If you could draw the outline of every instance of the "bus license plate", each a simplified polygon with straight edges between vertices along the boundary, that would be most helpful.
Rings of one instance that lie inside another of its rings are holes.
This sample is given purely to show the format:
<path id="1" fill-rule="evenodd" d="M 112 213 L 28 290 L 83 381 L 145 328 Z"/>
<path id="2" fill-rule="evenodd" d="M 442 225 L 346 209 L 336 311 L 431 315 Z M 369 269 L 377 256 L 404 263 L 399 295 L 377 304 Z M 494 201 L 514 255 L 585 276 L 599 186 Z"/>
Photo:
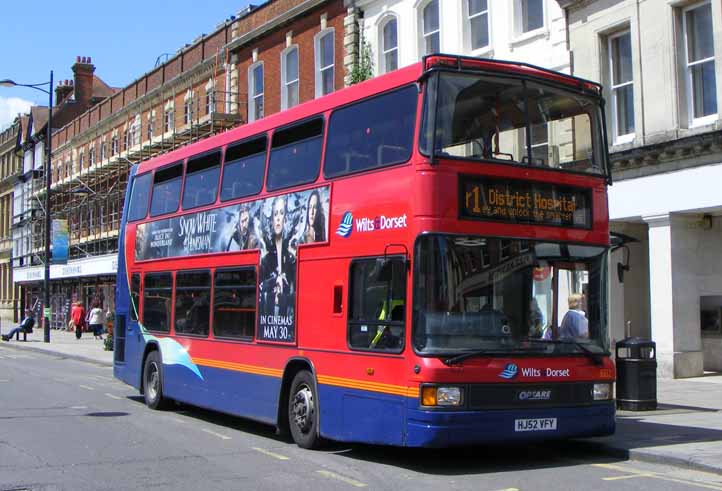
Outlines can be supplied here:
<path id="1" fill-rule="evenodd" d="M 515 432 L 532 431 L 551 431 L 557 429 L 557 418 L 540 418 L 536 419 L 515 419 Z"/>

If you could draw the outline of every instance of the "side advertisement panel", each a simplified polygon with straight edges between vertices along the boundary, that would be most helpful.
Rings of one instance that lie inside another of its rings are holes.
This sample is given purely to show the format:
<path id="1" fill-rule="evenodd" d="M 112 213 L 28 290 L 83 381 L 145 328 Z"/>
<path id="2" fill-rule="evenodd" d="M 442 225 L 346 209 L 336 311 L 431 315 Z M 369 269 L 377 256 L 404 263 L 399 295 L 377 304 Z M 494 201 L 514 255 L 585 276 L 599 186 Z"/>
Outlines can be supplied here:
<path id="1" fill-rule="evenodd" d="M 141 224 L 136 228 L 135 261 L 204 254 L 252 250 L 260 250 L 257 340 L 295 343 L 296 258 L 298 245 L 328 241 L 330 186 L 317 188 L 183 215 Z"/>

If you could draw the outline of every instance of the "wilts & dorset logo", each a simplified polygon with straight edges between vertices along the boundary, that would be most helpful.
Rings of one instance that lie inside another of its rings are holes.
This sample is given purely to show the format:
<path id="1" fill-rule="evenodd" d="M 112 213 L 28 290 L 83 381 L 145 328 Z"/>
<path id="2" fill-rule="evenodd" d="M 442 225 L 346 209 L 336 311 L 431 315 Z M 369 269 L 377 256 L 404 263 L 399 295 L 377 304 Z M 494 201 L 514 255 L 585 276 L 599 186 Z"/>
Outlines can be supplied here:
<path id="1" fill-rule="evenodd" d="M 499 375 L 500 378 L 508 379 L 512 379 L 516 377 L 518 373 L 518 366 L 513 363 L 507 363 L 504 369 Z"/>
<path id="2" fill-rule="evenodd" d="M 350 236 L 354 227 L 358 233 L 405 228 L 407 227 L 407 215 L 405 214 L 398 216 L 388 217 L 383 215 L 379 215 L 373 218 L 365 217 L 354 219 L 352 212 L 348 211 L 343 214 L 342 220 L 336 231 L 337 235 L 346 238 Z"/>
<path id="3" fill-rule="evenodd" d="M 336 234 L 342 237 L 347 238 L 351 234 L 353 226 L 353 215 L 349 210 L 343 214 L 342 220 L 336 231 Z"/>

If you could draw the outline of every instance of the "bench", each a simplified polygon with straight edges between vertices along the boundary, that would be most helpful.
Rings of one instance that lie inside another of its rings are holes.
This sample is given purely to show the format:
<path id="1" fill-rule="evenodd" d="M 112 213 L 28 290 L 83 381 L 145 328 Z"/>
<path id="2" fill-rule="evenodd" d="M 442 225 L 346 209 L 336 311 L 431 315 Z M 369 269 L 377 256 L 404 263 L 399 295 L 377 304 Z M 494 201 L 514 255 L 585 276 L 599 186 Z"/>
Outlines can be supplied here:
<path id="1" fill-rule="evenodd" d="M 32 333 L 32 328 L 27 330 L 25 329 L 19 331 L 15 334 L 15 338 L 18 342 L 20 340 L 20 336 L 21 332 L 23 336 L 23 341 L 27 342 L 27 334 Z"/>

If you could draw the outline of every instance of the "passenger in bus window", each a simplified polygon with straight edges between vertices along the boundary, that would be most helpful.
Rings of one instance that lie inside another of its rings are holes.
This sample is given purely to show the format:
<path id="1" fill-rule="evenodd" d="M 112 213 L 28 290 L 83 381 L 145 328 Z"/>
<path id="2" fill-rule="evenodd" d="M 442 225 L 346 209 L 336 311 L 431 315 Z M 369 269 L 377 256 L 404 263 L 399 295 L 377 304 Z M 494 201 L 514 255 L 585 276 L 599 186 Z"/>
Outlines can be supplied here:
<path id="1" fill-rule="evenodd" d="M 250 208 L 246 205 L 241 205 L 239 210 L 237 223 L 234 231 L 227 244 L 226 251 L 234 251 L 252 249 L 258 249 L 260 246 L 259 241 L 255 234 L 252 231 L 252 219 L 250 215 Z"/>
<path id="2" fill-rule="evenodd" d="M 273 200 L 272 211 L 272 227 L 270 240 L 267 246 L 266 254 L 261 261 L 260 273 L 263 280 L 261 284 L 261 300 L 266 312 L 272 315 L 293 315 L 293 297 L 295 286 L 295 257 L 289 250 L 288 237 L 284 237 L 287 209 L 285 196 L 278 196 Z"/>
<path id="3" fill-rule="evenodd" d="M 588 320 L 585 313 L 582 309 L 584 299 L 582 294 L 578 293 L 573 293 L 568 298 L 568 304 L 569 310 L 563 317 L 559 330 L 559 337 L 562 339 L 589 338 L 588 325 Z"/>
<path id="4" fill-rule="evenodd" d="M 529 328 L 528 337 L 542 337 L 545 330 L 545 326 L 544 317 L 535 297 L 530 300 L 528 324 Z"/>
<path id="5" fill-rule="evenodd" d="M 306 228 L 303 238 L 303 243 L 323 242 L 326 240 L 325 235 L 325 218 L 318 190 L 315 190 L 310 194 L 307 205 Z"/>

